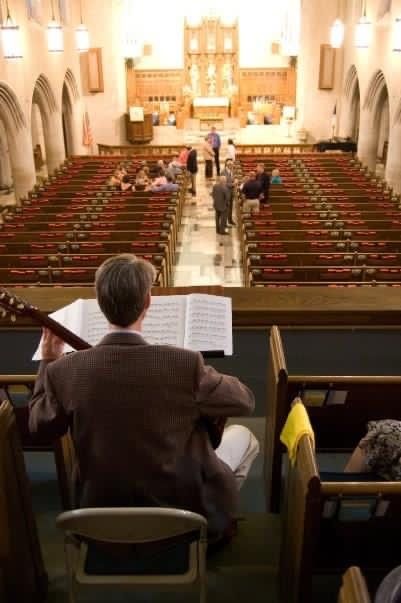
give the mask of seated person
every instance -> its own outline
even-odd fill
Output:
[[[282,184],[282,179],[280,175],[279,170],[280,169],[276,168],[272,170],[272,172],[271,181],[270,179],[271,184]]]
[[[157,161],[157,168],[163,170],[164,173],[167,168],[167,166],[163,159],[161,159]]]
[[[149,188],[153,192],[175,192],[179,190],[179,185],[175,182],[174,181],[170,174],[167,174],[165,178],[166,182],[158,185],[151,184],[153,185]]]
[[[135,179],[135,186],[136,190],[145,190],[145,188],[150,184],[149,179],[146,174],[145,169],[140,169],[137,173]]]
[[[199,352],[167,345],[148,345],[142,334],[143,323],[151,302],[151,288],[155,278],[155,270],[151,264],[130,254],[122,254],[108,259],[97,269],[95,279],[97,301],[108,323],[108,332],[99,343],[92,348],[63,355],[63,341],[46,329],[41,344],[41,361],[30,406],[29,426],[32,433],[56,440],[70,430],[76,453],[76,503],[82,507],[170,506],[197,512],[207,517],[210,538],[219,542],[232,533],[233,516],[238,510],[238,493],[258,452],[259,444],[247,427],[231,425],[223,431],[219,443],[211,444],[209,422],[220,423],[230,416],[248,416],[253,412],[255,400],[252,392],[235,377],[220,373],[211,366],[207,366]]]
[[[393,420],[379,420],[377,421],[370,421],[367,426],[367,433],[360,441],[358,445],[345,468],[345,472],[350,473],[360,473],[371,472],[383,479],[391,481],[401,481],[401,421]]]
[[[167,184],[167,179],[164,170],[160,167],[159,167],[157,172],[157,176],[156,177],[151,184],[151,188],[162,186],[166,184]]]
[[[178,154],[174,154],[172,160],[170,161],[166,170],[166,175],[170,174],[172,177],[174,181],[177,177],[177,176],[183,173],[183,168],[178,159]]]
[[[116,169],[113,174],[109,179],[107,183],[108,185],[112,186],[119,187],[122,179],[123,174],[122,173],[120,169]]]
[[[122,191],[126,191],[130,189],[132,189],[132,183],[131,183],[129,178],[128,175],[124,175],[121,180],[120,185],[120,190]]]

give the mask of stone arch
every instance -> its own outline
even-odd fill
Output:
[[[380,104],[380,101],[383,101],[383,97],[388,97],[388,90],[385,78],[383,72],[379,69],[373,76],[370,82],[367,92],[366,91],[363,107],[364,110],[368,110],[376,114]]]
[[[79,105],[80,95],[77,83],[74,75],[71,69],[69,67],[65,74],[62,89],[61,106],[63,133],[65,152],[66,155],[70,155],[79,153],[79,148],[77,142],[79,139],[79,133],[78,129],[79,125]]]
[[[358,74],[355,65],[352,65],[348,71],[344,86],[344,93],[346,109],[345,116],[345,123],[344,132],[345,136],[349,137],[356,141],[358,141],[360,116],[360,91]]]
[[[16,131],[26,126],[26,121],[22,110],[16,96],[8,84],[4,82],[0,82],[0,116],[11,134],[13,130]]]
[[[399,100],[395,110],[390,133],[387,158],[385,176],[387,181],[397,194],[401,193],[401,98]]]
[[[2,124],[2,129],[7,139],[2,145],[3,153],[7,152],[9,156],[7,160],[9,164],[7,168],[11,173],[11,177],[14,187],[15,195],[17,200],[26,195],[35,183],[35,172],[33,162],[33,157],[29,151],[32,145],[30,135],[27,126],[26,118],[16,95],[12,89],[7,83],[0,81],[0,120]],[[2,158],[2,168],[4,173],[5,168],[4,157]]]
[[[54,93],[48,79],[44,74],[40,74],[35,83],[32,96],[32,103],[31,122],[32,124],[35,104],[39,109],[41,118],[43,135],[45,149],[43,154],[46,156],[47,170],[49,174],[59,167],[65,157],[62,129],[62,119],[60,110]]]
[[[70,94],[74,102],[75,102],[80,99],[80,95],[77,83],[74,75],[71,69],[69,67],[66,71],[66,72],[64,80],[64,84],[68,87]]]
[[[377,70],[373,75],[371,79],[365,95],[362,110],[363,125],[361,125],[361,134],[358,147],[358,154],[360,158],[372,171],[376,171],[376,166],[377,156],[382,157],[389,141],[389,118],[390,110],[388,89],[384,74],[381,70]]]
[[[55,96],[51,87],[49,81],[45,75],[41,74],[37,79],[35,83],[32,99],[34,103],[38,104],[41,110],[42,115],[45,114],[46,116],[52,113],[57,111],[57,105]]]

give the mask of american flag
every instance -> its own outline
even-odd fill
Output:
[[[90,123],[88,111],[85,111],[83,117],[83,139],[82,144],[87,147],[89,147],[89,148],[92,153],[93,142],[93,138]]]

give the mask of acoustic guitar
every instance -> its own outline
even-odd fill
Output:
[[[28,317],[34,322],[40,326],[47,328],[66,343],[76,350],[84,350],[92,347],[90,344],[56,321],[51,318],[36,307],[11,293],[4,288],[0,288],[0,316],[3,318],[9,315],[13,323],[16,321],[18,316],[23,316]],[[220,444],[226,421],[226,418],[218,418],[214,419],[202,417],[201,422],[207,431],[213,448],[216,449]],[[23,429],[24,433],[28,431],[27,426]],[[28,415],[26,414],[26,420],[28,420]],[[210,353],[206,354],[210,357]]]

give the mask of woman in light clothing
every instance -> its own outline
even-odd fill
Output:
[[[234,141],[230,138],[229,140],[228,138],[227,151],[227,159],[231,159],[234,163],[235,162],[236,156],[236,149],[234,143]]]
[[[213,168],[214,152],[208,136],[206,136],[202,145],[203,156],[205,163],[205,179],[211,179],[213,176]]]

